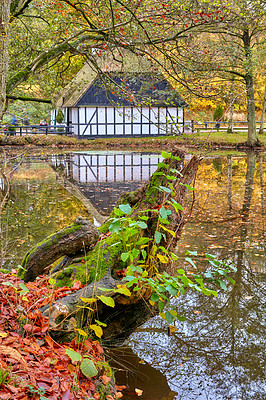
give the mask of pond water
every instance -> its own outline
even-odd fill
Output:
[[[201,163],[195,184],[195,191],[188,196],[186,209],[191,211],[177,250],[179,258],[178,263],[189,271],[190,266],[185,259],[187,248],[198,253],[194,260],[200,269],[206,268],[205,252],[218,255],[220,259],[233,261],[238,269],[234,276],[236,284],[226,290],[220,290],[218,298],[205,297],[197,293],[188,293],[179,297],[175,304],[178,314],[186,317],[186,321],[176,323],[172,333],[168,331],[167,324],[159,317],[154,317],[132,334],[124,347],[108,351],[110,357],[118,368],[117,377],[118,384],[128,384],[124,399],[175,400],[256,400],[265,398],[265,269],[266,263],[265,240],[265,207],[266,157],[251,152],[244,156],[236,155],[205,157]],[[28,249],[48,235],[73,221],[79,215],[93,219],[96,225],[102,224],[120,193],[138,187],[153,173],[160,158],[159,154],[119,152],[75,152],[62,155],[14,157],[8,167],[10,173],[11,199],[1,217],[2,234],[1,249],[1,264],[7,268],[17,267]],[[138,398],[135,388],[143,390],[142,396]],[[0,181],[1,190],[5,189],[5,181]]]

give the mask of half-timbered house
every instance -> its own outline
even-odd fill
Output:
[[[80,138],[111,137],[146,136],[153,136],[175,134],[181,134],[184,128],[184,112],[185,102],[162,74],[157,71],[145,69],[134,71],[132,67],[126,71],[122,71],[112,65],[109,71],[106,66],[104,72],[96,73],[89,65],[85,65],[71,85],[57,101],[57,108],[52,113],[52,122],[56,123],[56,113],[59,108],[64,112],[64,123],[69,126],[72,132]]]

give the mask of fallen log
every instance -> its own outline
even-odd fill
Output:
[[[64,255],[70,256],[69,257],[87,249],[99,239],[99,233],[96,227],[95,227],[88,221],[81,217],[77,217],[73,224],[63,229],[56,233],[51,235],[26,254],[21,265],[25,272],[23,278],[25,282],[32,281],[44,272],[45,268],[50,265]]]
[[[189,161],[185,163],[184,154],[177,150],[172,154],[164,153],[166,157],[147,183],[134,192],[124,194],[118,201],[118,205],[103,226],[98,229],[100,237],[99,241],[95,226],[87,225],[86,235],[90,238],[88,243],[91,247],[81,256],[72,250],[66,254],[71,256],[66,260],[67,265],[61,264],[63,270],[57,271],[53,274],[58,286],[72,286],[75,280],[79,280],[85,286],[78,291],[68,296],[42,308],[42,313],[49,317],[49,329],[56,339],[69,340],[76,334],[77,327],[84,329],[95,326],[95,320],[106,326],[103,330],[102,340],[107,344],[121,343],[140,325],[153,315],[157,314],[159,310],[157,303],[151,305],[149,301],[152,291],[150,286],[146,284],[142,286],[138,283],[134,283],[130,288],[130,292],[121,279],[129,269],[138,268],[145,271],[145,276],[152,277],[154,273],[174,265],[174,257],[164,255],[173,253],[185,222],[183,211],[184,200],[197,171],[200,160],[197,156],[193,156]],[[34,279],[51,258],[50,253],[47,258],[47,262],[42,261],[42,269],[38,265],[37,255],[39,246],[41,249],[42,259],[46,259],[42,246],[37,245],[35,252],[29,254],[24,258],[23,265],[26,270],[24,274],[27,280]],[[53,244],[56,249],[55,234],[53,238]],[[60,243],[61,233],[58,237]]]

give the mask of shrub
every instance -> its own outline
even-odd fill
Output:
[[[223,117],[224,113],[224,111],[223,107],[219,104],[214,111],[213,118],[214,121],[218,121],[219,120]]]
[[[56,116],[56,122],[60,124],[62,123],[64,119],[64,115],[61,109],[59,109]]]

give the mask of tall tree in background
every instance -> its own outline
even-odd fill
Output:
[[[265,2],[258,0],[244,1],[234,1],[232,5],[220,2],[220,8],[217,9],[217,1],[212,11],[209,7],[209,11],[220,23],[208,25],[203,24],[194,29],[192,37],[187,41],[186,45],[173,48],[168,47],[166,53],[169,65],[173,65],[173,61],[178,66],[183,65],[183,71],[179,71],[185,75],[185,80],[195,86],[196,91],[200,86],[204,88],[203,82],[209,82],[211,87],[215,93],[219,94],[219,81],[221,87],[224,81],[232,81],[233,77],[235,84],[240,84],[246,93],[247,107],[248,133],[247,145],[252,147],[258,145],[255,116],[254,82],[257,72],[261,71],[263,58],[262,56],[266,38],[265,31],[266,27],[265,8]],[[200,11],[198,19],[202,16]]]
[[[0,5],[0,120],[1,122],[3,110],[5,109],[6,101],[6,81],[8,69],[9,54],[8,50],[9,34],[10,8],[11,0],[1,0]]]

